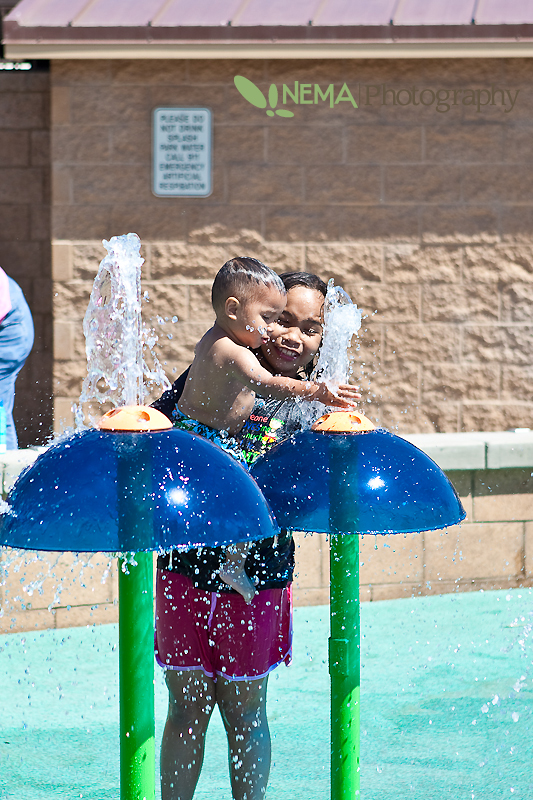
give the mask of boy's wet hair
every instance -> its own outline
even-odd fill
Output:
[[[245,257],[236,257],[226,262],[218,272],[213,283],[211,297],[213,307],[216,313],[222,309],[227,298],[233,296],[245,300],[250,299],[258,287],[270,287],[275,288],[283,295],[287,294],[284,283],[276,273],[256,258]]]

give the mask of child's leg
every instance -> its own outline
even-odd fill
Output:
[[[225,560],[219,571],[220,577],[223,581],[241,594],[247,603],[250,603],[256,593],[256,589],[244,570],[245,563],[250,547],[250,543],[236,543],[238,544],[228,545],[225,549]]]
[[[185,671],[167,670],[166,681],[169,691],[169,709],[162,740],[160,758],[161,790],[162,800],[192,800],[203,762],[205,737],[210,717],[216,702],[214,681],[206,676],[202,670]]]
[[[242,681],[229,681],[220,677],[216,681],[216,697],[228,738],[230,775],[233,796],[234,800],[263,800],[267,788],[271,759],[271,743],[266,711],[266,700],[268,676],[258,680]]]

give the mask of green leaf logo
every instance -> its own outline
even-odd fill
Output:
[[[267,100],[261,90],[250,80],[242,76],[234,76],[234,82],[236,87],[239,92],[246,100],[257,108],[266,109],[267,105]],[[274,114],[283,117],[293,117],[294,113],[285,109],[276,109],[278,98],[278,90],[275,84],[272,84],[269,89],[268,96],[268,103],[271,107],[265,111],[268,116],[274,116]]]

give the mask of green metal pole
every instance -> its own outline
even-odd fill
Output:
[[[346,535],[332,534],[330,538],[330,600],[331,634],[329,641],[329,667],[331,683],[331,800],[353,800],[360,797],[360,625],[359,602],[359,539],[357,535]]]
[[[119,584],[119,693],[120,715],[120,800],[155,800],[155,747],[153,571],[152,537],[153,525],[153,502],[150,496],[152,470],[149,442],[142,433],[116,434],[118,506],[120,538],[124,551],[132,551],[133,559],[120,559]]]
[[[154,650],[153,627],[153,556],[150,552],[135,554],[137,565],[125,564],[121,558],[119,576],[119,674],[120,696],[120,800],[155,800],[155,728],[154,705]]]
[[[359,539],[357,534],[342,533],[357,531],[359,527],[357,497],[353,495],[348,482],[345,464],[351,445],[350,440],[351,434],[330,434],[329,494],[330,506],[329,520],[330,534],[330,615],[329,666],[331,685],[331,800],[354,800],[360,797],[360,616],[359,593]]]

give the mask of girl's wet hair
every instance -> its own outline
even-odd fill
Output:
[[[213,308],[217,312],[222,309],[227,297],[235,296],[239,299],[248,299],[252,297],[257,288],[266,286],[276,288],[282,295],[286,295],[286,289],[282,280],[274,271],[258,260],[252,257],[235,257],[224,264],[217,274],[213,283],[211,296]]]
[[[315,290],[322,294],[325,298],[327,291],[327,286],[325,282],[315,274],[304,272],[288,272],[280,275],[280,277],[287,291],[296,286],[301,286]]]

